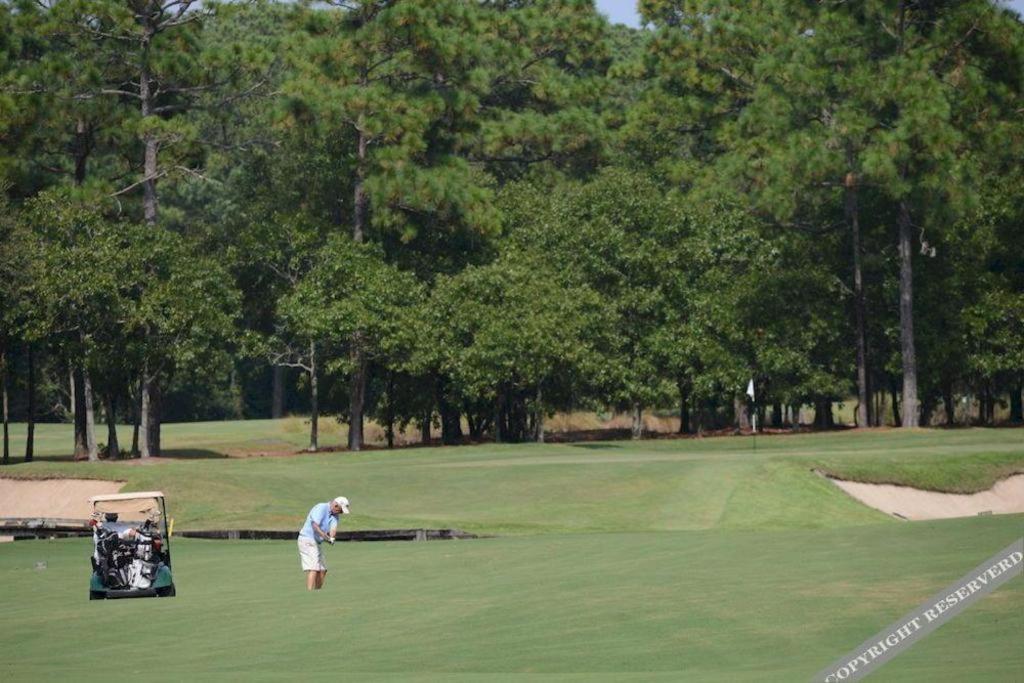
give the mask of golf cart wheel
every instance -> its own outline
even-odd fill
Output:
[[[89,600],[101,600],[105,598],[104,592],[100,591],[94,591],[90,590],[89,595]]]
[[[158,597],[172,597],[176,595],[176,590],[173,584],[167,587],[157,589],[157,593]]]

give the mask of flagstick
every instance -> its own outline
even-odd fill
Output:
[[[757,450],[756,447],[757,423],[757,418],[756,401],[753,405],[753,412],[752,416],[753,420],[753,450],[755,454]]]
[[[752,410],[753,435],[753,449],[756,454],[757,413],[756,406],[756,398],[754,380],[752,377],[749,381],[746,393],[750,398],[753,411]]]

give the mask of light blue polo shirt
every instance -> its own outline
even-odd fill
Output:
[[[299,538],[305,538],[316,541],[318,544],[322,542],[321,538],[315,534],[312,525],[315,522],[325,533],[329,533],[337,527],[338,520],[336,515],[331,514],[331,508],[330,503],[319,503],[312,508],[307,516],[304,524],[299,533]]]

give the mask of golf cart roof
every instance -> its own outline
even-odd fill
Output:
[[[149,520],[154,522],[162,517],[164,493],[157,491],[148,491],[116,494],[98,495],[89,498],[95,514],[115,513],[120,516],[119,522]]]
[[[159,491],[148,491],[144,492],[120,493],[116,494],[98,495],[89,498],[89,502],[93,504],[104,501],[120,501],[140,499],[151,499],[155,498],[160,499],[164,498],[164,494]]]

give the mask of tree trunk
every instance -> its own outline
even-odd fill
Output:
[[[1011,382],[1010,403],[1010,419],[1011,423],[1018,424],[1024,422],[1024,400],[1022,400],[1022,391],[1024,391],[1024,381],[1019,379],[1015,382]]]
[[[79,432],[77,429],[77,423],[75,419],[76,409],[76,397],[78,393],[75,388],[75,374],[73,366],[69,371],[69,403],[70,409],[69,413],[73,426],[73,431],[76,447],[79,440]],[[82,441],[84,444],[84,435]]]
[[[494,439],[495,443],[501,443],[505,438],[503,425],[504,417],[504,402],[505,398],[503,389],[499,387],[496,394],[494,409]]]
[[[158,204],[156,186],[157,180],[159,139],[151,132],[145,132],[142,139],[144,156],[143,163],[143,213],[145,222],[152,227],[156,224],[158,217]],[[147,26],[145,35],[142,41],[142,57],[139,74],[139,92],[141,116],[144,125],[149,117],[153,116],[153,94],[151,88],[151,76],[149,68],[149,53],[152,36],[152,29]]]
[[[540,443],[544,443],[544,413],[542,405],[542,394],[541,387],[537,386],[534,410],[534,441]]]
[[[680,423],[678,431],[679,434],[687,434],[691,432],[691,419],[689,401],[688,383],[683,380],[679,380],[677,385],[680,396]]]
[[[91,461],[98,460],[98,450],[95,435],[95,420],[91,381],[85,366],[76,366],[72,369],[71,402],[73,413],[75,447],[73,456],[77,460],[86,458]],[[87,173],[87,162],[91,149],[91,137],[90,128],[82,118],[76,118],[75,135],[71,150],[74,164],[73,183],[79,187],[84,184]],[[79,339],[84,343],[84,335],[80,330]]]
[[[914,334],[913,305],[912,238],[910,212],[904,199],[900,202],[899,221],[899,246],[900,266],[899,289],[899,315],[903,380],[902,403],[902,425],[905,429],[919,426],[919,411],[917,391],[917,369]]]
[[[143,182],[144,195],[143,199],[144,219],[147,224],[151,226],[156,224],[158,216],[158,203],[156,189],[157,159],[158,142],[151,134],[147,134],[144,139],[144,176],[148,179]]]
[[[461,425],[461,414],[459,410],[449,405],[444,408],[441,412],[442,426],[442,442],[447,445],[452,445],[460,443],[463,436]]]
[[[354,367],[350,388],[350,411],[349,450],[360,451],[363,443],[363,414],[365,398],[366,362],[361,346],[360,336],[358,332],[352,338],[352,356]],[[361,126],[358,133],[356,175],[353,199],[353,213],[352,240],[361,244],[364,240],[368,210],[368,197],[365,190],[367,148],[368,140]]]
[[[150,400],[149,420],[146,431],[148,432],[150,447],[151,456],[158,457],[162,456],[162,446],[161,431],[162,423],[161,419],[162,405],[162,388],[158,378],[154,378],[149,388]]]
[[[141,406],[140,404],[142,391],[140,381],[138,394],[132,398],[133,435],[130,454],[133,458],[140,456],[140,447],[139,440],[141,416]]]
[[[387,447],[391,450],[394,446],[394,423],[395,419],[394,412],[394,373],[388,370],[387,391],[386,418],[386,435]]]
[[[309,452],[316,452],[318,449],[318,421],[319,417],[318,394],[318,379],[316,349],[315,342],[310,342],[310,364],[309,368],[310,384],[310,401],[311,411]]]
[[[790,406],[791,416],[790,426],[793,431],[798,431],[802,425],[801,418],[801,404],[794,404]]]
[[[107,426],[107,458],[112,459],[118,459],[120,456],[116,425],[115,400],[110,392],[104,394],[105,407]]]
[[[32,462],[34,455],[34,446],[35,410],[35,395],[36,391],[35,382],[35,378],[34,355],[32,345],[29,344],[27,350],[28,380],[27,431],[26,430],[25,462]]]
[[[84,183],[87,173],[87,161],[92,149],[92,128],[81,118],[76,119],[76,129],[72,152],[74,163],[74,182],[76,186],[80,186]]]
[[[442,378],[438,380],[436,390],[438,407],[440,415],[442,432],[441,439],[443,444],[449,445],[458,444],[462,440],[461,419],[461,414],[458,408],[450,402],[446,394],[448,381]]]
[[[139,441],[140,457],[145,458],[151,457],[151,443],[149,437],[149,427],[151,404],[150,382],[147,376],[146,370],[144,370],[142,379],[140,384],[141,404],[139,421],[140,425],[141,437]]]
[[[946,415],[946,425],[950,427],[955,426],[955,406],[952,387],[952,383],[948,381],[943,383],[942,392],[943,401]]]
[[[230,391],[232,402],[233,419],[238,420],[244,419],[245,415],[245,410],[243,393],[239,385],[237,368],[232,361],[229,376]]]
[[[95,433],[95,412],[91,380],[87,370],[83,369],[82,373],[83,381],[83,400],[85,412],[85,421],[87,452],[87,456],[90,461],[95,461],[99,459],[98,450],[98,446]]]
[[[898,427],[901,423],[901,419],[899,405],[899,395],[896,388],[894,387],[890,390],[891,404],[892,402],[893,425]]]
[[[360,129],[357,144],[357,156],[356,175],[353,202],[353,228],[352,237],[355,242],[361,243],[364,239],[368,210],[368,197],[365,190],[367,146],[368,142],[367,137],[364,132]]]
[[[845,211],[851,234],[852,241],[856,352],[856,366],[858,401],[855,418],[857,427],[870,427],[869,410],[869,401],[870,391],[867,366],[866,321],[866,306],[863,285],[861,243],[859,216],[858,191],[855,173],[849,172],[846,178],[845,201]]]
[[[735,425],[737,432],[742,432],[750,428],[749,412],[748,407],[744,398],[734,397],[734,407]]]
[[[2,463],[5,465],[10,463],[9,417],[8,376],[7,354],[5,349],[0,355],[0,393],[2,393],[3,440],[3,444]]]
[[[815,402],[815,427],[818,429],[830,429],[834,424],[834,420],[832,414],[832,401],[827,399],[817,399]]]
[[[432,411],[427,411],[423,417],[420,425],[421,437],[421,444],[429,444],[431,440],[431,433]]]
[[[353,338],[353,347],[351,353],[353,368],[349,390],[349,408],[350,420],[348,440],[348,448],[352,451],[361,451],[364,441],[364,420],[367,361],[362,348],[362,337],[357,333]]]
[[[160,451],[159,388],[155,378],[149,377],[148,363],[143,372],[140,424],[141,429],[140,452],[142,458],[159,457]],[[159,140],[153,133],[148,131],[142,135],[143,153],[143,215],[145,223],[151,227],[155,227],[158,219],[157,181]],[[154,30],[147,24],[156,18],[143,13],[142,20],[147,23],[141,45],[142,56],[139,67],[139,91],[141,119],[145,128],[149,118],[153,116],[154,95],[151,89],[151,74],[149,68],[149,53]]]
[[[148,364],[143,373],[141,388],[140,441],[140,453],[142,458],[159,457],[161,453],[160,436],[160,388],[158,379],[149,375]]]
[[[634,402],[632,411],[631,438],[635,440],[641,439],[643,436],[642,408],[639,402]]]
[[[771,423],[773,428],[778,429],[782,428],[783,424],[783,408],[781,403],[775,402],[772,406],[772,419]]]
[[[272,375],[272,394],[271,417],[276,420],[284,416],[284,381],[285,367],[278,365],[274,365]]]
[[[73,457],[76,461],[89,459],[89,449],[87,432],[84,383],[84,372],[80,366],[75,365],[71,372],[71,399],[73,423],[74,446]]]
[[[920,401],[920,407],[919,424],[929,427],[931,426],[931,419],[936,407],[936,403],[935,399],[927,395],[926,398]]]
[[[442,442],[446,445],[451,445],[458,444],[461,440],[463,435],[461,428],[461,414],[459,410],[446,402],[442,402],[440,407],[442,427]]]

